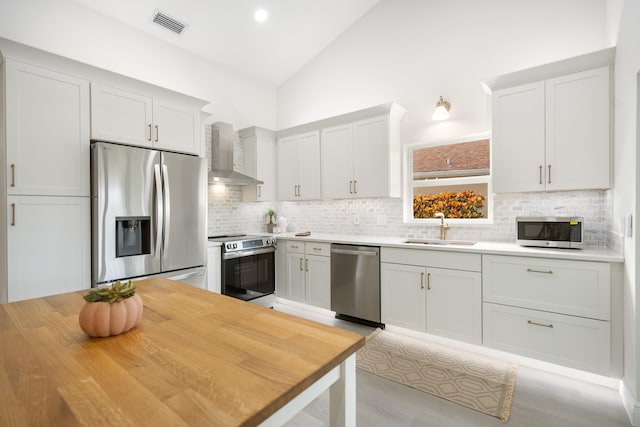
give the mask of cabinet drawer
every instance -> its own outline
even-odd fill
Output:
[[[483,342],[486,346],[538,359],[604,375],[610,375],[610,326],[609,322],[506,306],[488,303],[483,303]]]
[[[436,250],[391,248],[383,247],[381,250],[380,262],[385,262],[409,265],[417,265],[427,267],[447,268],[448,269],[474,271],[481,271],[481,254],[462,253]]]
[[[309,242],[305,242],[305,250],[306,254],[311,255],[315,255],[330,256],[331,243]]]
[[[305,243],[301,241],[286,241],[286,245],[288,253],[304,253],[304,249]]]
[[[521,307],[604,320],[610,320],[610,265],[606,263],[579,261],[563,261],[547,259],[501,256],[483,256],[483,289],[484,301]]]

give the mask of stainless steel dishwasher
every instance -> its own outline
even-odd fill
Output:
[[[380,297],[380,247],[338,244],[331,244],[331,310],[336,312],[336,317],[338,318],[381,326]]]

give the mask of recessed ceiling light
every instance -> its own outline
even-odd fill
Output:
[[[263,9],[260,9],[255,12],[254,17],[256,21],[261,22],[266,21],[268,17],[268,15],[267,11]]]

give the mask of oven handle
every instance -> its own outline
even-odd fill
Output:
[[[266,248],[262,248],[251,250],[245,250],[234,252],[229,253],[225,253],[222,255],[222,259],[233,259],[237,258],[250,256],[264,254],[268,253],[272,253],[276,251],[276,247],[268,247]]]

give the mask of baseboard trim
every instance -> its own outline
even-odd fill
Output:
[[[632,426],[636,427],[640,427],[640,402],[637,401],[622,379],[620,382],[619,392],[622,400],[622,402]]]

